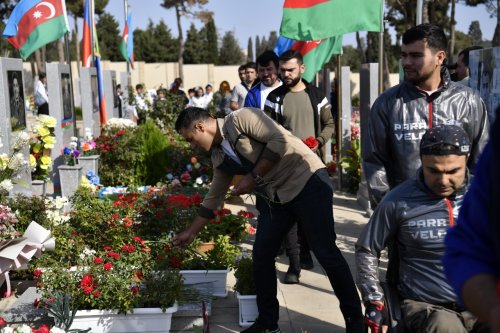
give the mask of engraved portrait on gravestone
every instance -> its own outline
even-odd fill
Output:
[[[12,131],[22,130],[26,128],[26,117],[24,95],[22,76],[22,71],[7,71],[7,77],[9,93],[10,117],[11,121],[11,125]]]
[[[73,118],[73,112],[71,100],[71,96],[70,77],[68,73],[61,73],[61,88],[62,96],[63,108],[62,119],[65,120],[69,120]]]
[[[92,103],[93,113],[95,113],[99,112],[99,98],[98,91],[97,76],[95,75],[91,75],[91,83]]]

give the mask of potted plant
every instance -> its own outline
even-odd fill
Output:
[[[199,241],[198,239],[186,248],[180,248],[171,246],[167,243],[160,247],[153,250],[161,260],[164,267],[180,268],[183,279],[185,285],[190,285],[201,291],[206,293],[207,289],[212,296],[221,297],[226,297],[228,293],[227,284],[227,275],[235,259],[239,252],[239,248],[231,243],[228,236],[221,235],[215,239],[214,248],[204,253],[198,249]]]
[[[45,115],[39,115],[36,120],[32,128],[32,134],[30,142],[30,158],[32,185],[32,191],[33,195],[45,195],[46,191],[45,189],[47,180],[52,167],[51,151],[54,147],[56,140],[54,132],[56,123],[56,118]]]
[[[84,329],[91,328],[91,332],[114,332],[117,326],[126,327],[122,332],[140,332],[157,331],[158,322],[153,322],[149,327],[144,317],[162,317],[163,325],[170,322],[172,313],[177,309],[176,302],[181,296],[182,283],[178,270],[171,269],[157,270],[148,245],[140,237],[134,237],[127,243],[116,249],[106,246],[97,251],[93,250],[87,250],[80,253],[77,266],[68,268],[65,264],[56,265],[34,272],[39,292],[47,299],[55,293],[67,293],[70,297],[70,309],[78,309],[70,329]]]
[[[82,166],[77,164],[77,159],[81,152],[77,148],[77,143],[78,139],[76,137],[72,137],[70,142],[67,146],[63,148],[63,153],[66,164],[58,166],[59,173],[61,186],[61,190],[62,196],[71,197],[75,192],[79,185],[81,179],[82,173]]]
[[[89,128],[85,128],[85,136],[80,148],[81,152],[78,158],[78,164],[82,166],[82,175],[87,175],[91,171],[94,175],[98,176],[99,158],[100,158],[96,148],[96,143]]]
[[[258,312],[256,300],[256,292],[253,271],[253,262],[251,254],[252,253],[244,252],[238,256],[234,264],[234,274],[236,279],[236,283],[234,289],[235,290],[239,305],[239,322],[240,326],[248,326],[255,322],[258,315]]]

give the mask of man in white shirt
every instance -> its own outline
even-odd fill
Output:
[[[255,107],[264,110],[264,103],[269,93],[278,87],[282,85],[282,83],[278,78],[279,58],[273,51],[267,50],[260,55],[257,59],[257,70],[260,83],[252,88],[246,96],[244,106],[247,107]]]
[[[44,72],[40,72],[38,76],[39,78],[37,82],[35,84],[35,94],[34,98],[35,104],[38,108],[38,114],[42,114],[49,115],[48,100],[49,102],[46,86],[47,82],[47,78],[45,73]]]

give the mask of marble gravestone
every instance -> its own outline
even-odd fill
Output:
[[[366,145],[367,135],[362,135],[368,131],[367,125],[368,123],[369,114],[371,107],[379,95],[379,63],[365,63],[367,64],[362,64],[360,72],[360,124],[361,146],[361,152]],[[367,183],[362,169],[361,181],[357,195],[357,201],[366,211],[370,217],[373,211],[371,206]]]
[[[47,84],[47,88],[49,95],[49,115],[55,118],[57,121],[54,133],[56,137],[56,142],[52,150],[51,155],[53,163],[52,169],[50,173],[50,178],[54,186],[54,193],[60,193],[60,183],[58,167],[65,164],[64,157],[61,153],[62,149],[70,143],[71,137],[75,136],[75,128],[76,124],[75,115],[71,101],[70,69],[68,64],[46,63]]]
[[[341,137],[340,135],[343,150],[351,149],[351,122],[352,114],[351,91],[351,72],[349,66],[342,66],[341,69],[341,102],[342,117],[341,122]]]
[[[93,68],[81,68],[80,75],[80,89],[82,101],[82,106],[83,128],[91,128],[93,137],[98,137],[100,134],[100,114],[99,101],[97,77],[96,69],[92,67]]]
[[[108,119],[114,118],[118,118],[118,104],[116,100],[117,96],[116,95],[116,86],[117,82],[116,77],[116,72],[109,70],[104,70],[103,73],[104,82],[103,86],[104,90],[105,100],[107,115]]]
[[[23,131],[27,131],[27,126],[28,122],[25,101],[27,97],[24,93],[23,74],[23,64],[21,59],[4,58],[0,58],[0,119],[4,120],[0,122],[0,138],[1,142],[0,149],[0,154],[11,154],[11,147],[15,142],[17,135]],[[11,194],[23,194],[31,196],[31,172],[29,166],[29,145],[20,150],[28,164],[28,165],[22,168],[18,178],[14,183],[14,187]]]

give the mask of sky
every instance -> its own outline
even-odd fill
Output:
[[[279,31],[281,21],[283,0],[209,0],[208,4],[204,6],[205,9],[214,12],[215,22],[220,38],[228,31],[233,31],[242,49],[246,51],[249,37],[261,36],[268,36],[270,31]],[[132,12],[134,27],[144,29],[147,25],[150,18],[155,23],[163,19],[170,28],[174,37],[178,35],[174,9],[167,10],[160,6],[163,0],[128,0]],[[459,2],[456,9],[457,30],[467,34],[471,21],[478,20],[483,34],[483,38],[491,40],[493,36],[496,22],[496,18],[490,18],[483,4],[476,7],[467,7]],[[120,31],[123,31],[124,13],[124,0],[110,0],[105,10],[115,16],[120,25]],[[355,45],[355,33],[344,35],[344,45]],[[192,21],[182,18],[183,31],[188,29]],[[198,29],[203,25],[197,20],[193,21]]]

